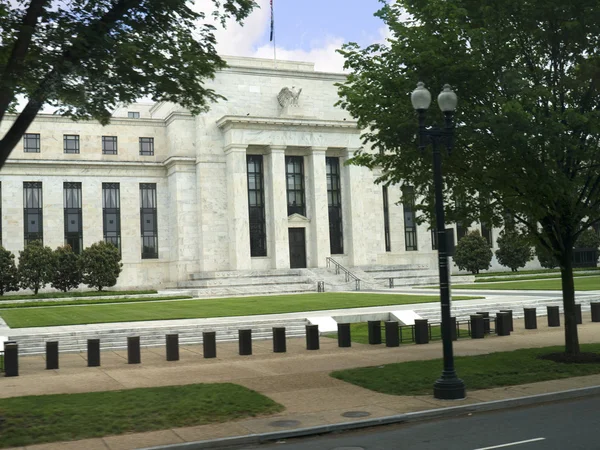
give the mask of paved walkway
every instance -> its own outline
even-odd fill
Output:
[[[468,398],[460,401],[438,401],[429,396],[394,396],[377,393],[331,378],[328,374],[333,370],[405,361],[437,358],[441,357],[441,342],[435,342],[425,345],[407,345],[395,348],[354,344],[352,348],[338,348],[335,340],[321,337],[321,351],[306,351],[304,339],[289,339],[287,354],[273,354],[271,341],[257,341],[253,342],[254,356],[238,356],[236,343],[219,343],[217,359],[203,359],[201,346],[182,346],[180,361],[166,363],[163,348],[142,349],[142,365],[126,365],[126,351],[107,351],[102,353],[102,367],[86,368],[85,354],[61,354],[60,370],[45,371],[43,356],[21,357],[20,362],[20,377],[0,378],[0,398],[28,395],[101,391],[157,386],[218,382],[233,382],[255,390],[284,405],[286,409],[280,414],[225,423],[142,433],[135,433],[96,439],[30,446],[26,449],[112,449],[130,449],[299,428],[358,420],[341,416],[346,411],[366,411],[373,418],[450,406],[519,397],[574,388],[600,385],[600,375],[589,376],[478,391],[468,391]],[[537,347],[563,344],[563,328],[547,328],[542,320],[538,321],[540,330],[524,330],[522,321],[516,320],[514,333],[509,337],[488,337],[482,340],[465,339],[455,342],[455,355],[471,355],[529,347]],[[598,342],[600,324],[590,322],[589,314],[584,313],[584,324],[579,327],[580,343]],[[297,422],[287,427],[276,426],[283,420]]]

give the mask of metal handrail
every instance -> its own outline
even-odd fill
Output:
[[[355,282],[355,290],[360,292],[360,282],[361,280],[342,265],[331,257],[326,257],[327,268],[329,268],[332,262],[335,267],[335,273],[338,274],[340,273],[340,270],[344,272],[345,276],[345,281],[348,282],[352,280]]]

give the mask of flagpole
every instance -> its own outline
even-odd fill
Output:
[[[273,53],[274,67],[276,67],[276,41],[275,37],[274,16],[274,0],[270,0],[271,18],[271,39],[273,42]]]

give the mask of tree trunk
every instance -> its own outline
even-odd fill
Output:
[[[561,274],[564,314],[565,346],[565,352],[568,354],[578,354],[580,351],[575,310],[575,297],[572,259],[573,253],[572,246],[567,246],[565,251],[563,264],[561,264]]]

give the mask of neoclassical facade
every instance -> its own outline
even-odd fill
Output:
[[[384,188],[374,183],[377,174],[367,169],[344,164],[361,145],[360,130],[346,112],[334,106],[338,98],[335,83],[343,81],[344,75],[314,72],[313,64],[244,58],[227,58],[229,67],[219,72],[208,85],[227,99],[212,105],[209,112],[195,117],[176,104],[133,104],[115,111],[111,124],[103,126],[95,122],[76,122],[54,115],[39,115],[0,173],[2,245],[16,254],[28,240],[37,239],[54,248],[67,242],[77,251],[99,240],[111,241],[121,249],[124,266],[118,285],[168,287],[198,272],[279,269],[294,267],[324,267],[330,255],[347,267],[394,264],[418,264],[434,267],[436,254],[428,226],[416,224],[411,206],[399,204],[399,187]],[[492,244],[495,230],[488,230]]]

